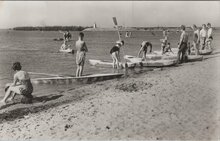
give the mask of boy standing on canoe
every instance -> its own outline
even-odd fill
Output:
[[[76,55],[76,65],[77,63],[76,77],[78,77],[82,76],[84,66],[86,54],[87,51],[88,53],[88,51],[85,41],[83,41],[84,35],[81,31],[79,34],[79,38],[77,42],[76,40],[76,44],[75,44],[77,52]]]
[[[205,48],[206,43],[207,33],[206,25],[204,24],[203,23],[202,28],[200,32],[200,40],[201,48],[200,49],[204,50]]]
[[[180,41],[178,45],[179,51],[178,49],[178,54],[177,63],[181,63],[185,62],[187,48],[188,46],[188,33],[186,33],[185,28],[185,26],[183,25],[181,25],[181,32],[182,32],[180,37]],[[181,55],[181,60],[180,58]]]
[[[148,51],[148,47],[151,49],[149,51],[151,54],[152,50],[152,44],[151,43],[147,41],[143,41],[141,45],[141,47],[138,53],[138,57],[140,57],[141,52],[143,52],[143,56],[142,59],[145,60],[146,60],[146,55]]]
[[[213,39],[213,35],[211,34],[213,34],[213,30],[210,23],[208,23],[207,26],[208,27],[207,34],[207,40],[206,40],[208,48],[211,49],[212,49],[211,44]]]
[[[161,43],[161,50],[162,54],[164,54],[164,50],[167,44],[168,40],[168,30],[164,30],[163,33],[163,35],[164,39],[160,39]]]
[[[194,24],[192,28],[193,28],[194,32],[193,33],[193,47],[195,51],[196,55],[199,55],[199,48],[200,36],[200,32],[196,25]]]
[[[113,60],[113,68],[115,68],[119,69],[120,68],[119,64],[120,60],[120,48],[123,44],[124,46],[124,41],[123,40],[121,41],[117,41],[115,47],[114,45],[110,51],[111,56]]]

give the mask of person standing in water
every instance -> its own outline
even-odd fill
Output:
[[[208,23],[207,26],[208,27],[207,34],[207,40],[206,40],[208,48],[211,49],[212,49],[211,42],[212,44],[213,36],[213,30],[210,23]]]
[[[178,54],[177,63],[181,63],[185,62],[186,57],[186,53],[188,46],[188,33],[186,33],[185,28],[185,26],[183,25],[181,25],[181,33],[182,31],[180,38],[180,40],[178,45],[179,51],[178,49]],[[180,58],[181,55],[181,60]]]
[[[77,63],[76,77],[78,77],[82,76],[84,65],[86,56],[86,52],[88,52],[88,49],[86,44],[84,40],[83,42],[84,34],[85,33],[80,32],[79,34],[79,38],[76,42],[76,45],[75,43],[77,53],[76,54],[76,65]]]
[[[115,46],[112,47],[110,51],[111,56],[113,61],[113,67],[115,70],[115,68],[119,69],[121,67],[119,66],[120,60],[120,46],[121,48],[124,44],[124,41],[123,40],[121,41],[117,41]]]
[[[33,95],[32,97],[33,88],[28,72],[21,70],[22,66],[21,66],[20,62],[17,62],[13,63],[12,69],[15,71],[13,83],[9,85],[6,89],[6,93],[4,97],[0,102],[0,104],[1,106],[6,105],[7,100],[13,100],[16,94],[19,94],[24,96],[22,99],[22,103],[31,103],[32,101]],[[23,100],[25,96],[25,99],[27,100],[23,101]]]
[[[143,52],[143,57],[142,58],[143,60],[147,60],[146,57],[147,51],[148,53],[148,48],[150,48],[149,51],[151,54],[152,50],[152,44],[151,43],[147,41],[143,41],[141,45],[141,47],[138,53],[138,57],[140,57],[141,52]]]
[[[204,25],[203,23],[202,28],[200,32],[200,42],[201,48],[200,49],[204,50],[206,45],[207,31],[205,23]]]
[[[168,30],[163,30],[163,37],[165,38],[161,39],[160,38],[161,44],[161,50],[162,54],[164,54],[164,50],[167,44],[168,40]]]
[[[199,48],[200,36],[200,32],[196,25],[195,24],[192,26],[193,32],[194,30],[193,35],[193,49],[195,50],[195,54],[198,55],[199,55]]]

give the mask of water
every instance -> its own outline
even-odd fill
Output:
[[[69,54],[60,53],[58,52],[60,45],[61,47],[62,42],[58,41],[53,41],[54,38],[59,38],[63,35],[56,31],[16,31],[0,30],[0,97],[2,97],[4,93],[3,89],[6,83],[12,82],[13,74],[11,67],[13,62],[17,61],[21,62],[23,69],[31,72],[35,72],[57,74],[69,74],[74,75],[76,70],[75,59],[75,55]],[[116,40],[118,40],[118,36],[116,32],[104,31],[106,32],[85,32],[85,40],[87,44],[89,51],[86,56],[87,60],[85,67],[84,74],[115,72],[110,68],[101,68],[90,66],[87,59],[93,59],[111,60],[109,52],[111,48],[115,43]],[[162,32],[158,31],[155,32],[155,37],[151,32],[143,31],[134,31],[131,38],[123,38],[125,41],[124,54],[134,55],[136,56],[139,50],[141,42],[145,40],[152,42],[153,46],[153,50],[160,50],[160,41],[158,40],[162,38]],[[45,89],[52,92],[55,90],[63,90],[74,87],[79,86],[79,84],[70,84],[72,85],[46,86],[35,86],[35,93],[42,93]],[[170,36],[171,47],[177,47],[177,42],[178,42],[180,33],[172,32],[171,31]],[[215,31],[214,40],[213,45],[216,46],[220,44],[218,40],[220,36],[220,31]],[[74,44],[77,39],[78,32],[71,32],[74,41],[69,42],[74,49]],[[34,75],[33,75],[30,77],[39,77]],[[121,33],[124,37],[125,32]]]

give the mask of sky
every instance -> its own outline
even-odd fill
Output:
[[[210,22],[213,26],[220,27],[220,1],[16,1],[0,1],[0,28],[10,28],[20,26],[51,26],[55,25],[68,26],[92,26],[96,21],[97,27],[113,27],[112,17],[116,17],[119,25],[130,27],[139,26],[145,27],[160,26],[179,26],[182,24],[189,26],[195,24],[200,26],[204,23]]]

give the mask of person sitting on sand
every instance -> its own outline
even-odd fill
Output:
[[[207,34],[207,41],[206,39],[207,47],[210,49],[212,49],[211,45],[213,38],[213,30],[210,23],[208,23],[207,26],[208,27]]]
[[[151,49],[149,51],[151,54],[152,50],[152,43],[151,43],[147,41],[143,41],[141,45],[141,47],[138,53],[138,57],[140,57],[140,55],[143,51],[143,55],[142,59],[145,60],[146,60],[146,55],[148,51],[148,47]]]
[[[84,35],[81,31],[79,34],[79,38],[77,42],[76,40],[76,44],[75,44],[77,52],[76,55],[76,65],[77,63],[76,77],[78,77],[82,76],[84,65],[86,56],[86,52],[88,52],[88,49],[86,44],[84,40],[83,42]]]
[[[180,41],[178,45],[179,51],[178,49],[178,54],[177,63],[181,63],[185,62],[187,48],[188,40],[188,33],[186,33],[185,28],[185,26],[183,25],[181,25],[181,32],[182,32],[180,37]],[[180,58],[181,55],[181,60]]]
[[[193,49],[195,50],[195,54],[198,55],[199,55],[199,47],[200,37],[200,33],[199,28],[196,28],[198,27],[194,24],[192,27],[193,31],[194,29],[193,36]]]
[[[167,44],[168,40],[168,31],[167,30],[163,30],[163,37],[165,38],[161,39],[160,38],[161,44],[161,50],[162,54],[164,54],[164,50]]]
[[[7,100],[13,100],[16,94],[18,94],[22,95],[26,98],[28,99],[27,103],[31,103],[32,101],[32,97],[33,87],[31,82],[30,79],[28,72],[21,70],[22,66],[21,66],[20,62],[15,62],[12,67],[12,68],[15,72],[14,76],[14,80],[12,84],[9,85],[6,91],[6,93],[4,97],[0,102],[0,104],[1,106],[6,105]]]
[[[115,46],[112,47],[110,51],[111,56],[113,60],[113,66],[114,70],[115,68],[119,69],[120,68],[119,64],[120,60],[120,46],[121,48],[124,44],[124,41],[122,40],[123,41],[119,40],[121,41],[117,41]]]
[[[201,48],[200,49],[204,50],[206,45],[207,31],[205,23],[204,25],[203,23],[202,28],[200,32],[200,44]]]
[[[67,50],[70,46],[71,45],[67,45],[66,41],[64,39],[64,43],[61,45],[60,50]]]

